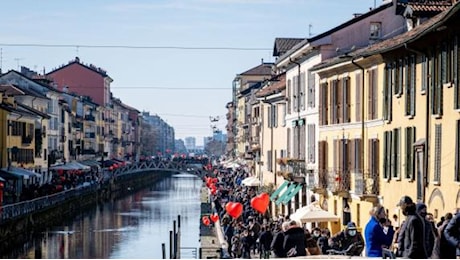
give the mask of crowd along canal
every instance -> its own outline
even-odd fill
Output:
[[[170,231],[173,231],[174,223],[180,214],[180,236],[181,258],[197,258],[198,250],[200,246],[199,238],[200,212],[200,192],[202,185],[202,180],[195,176],[183,173],[162,180],[142,190],[137,191],[116,200],[102,203],[82,213],[73,219],[63,220],[62,224],[48,228],[40,238],[28,242],[21,248],[17,248],[14,252],[10,252],[6,255],[0,252],[0,258],[35,258],[37,250],[41,250],[41,257],[49,259],[61,259],[65,258],[74,259],[162,259],[162,243],[166,245],[166,257],[169,258],[169,249]]]

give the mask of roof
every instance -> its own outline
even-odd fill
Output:
[[[273,51],[273,56],[277,57],[282,55],[288,51],[293,47],[300,42],[304,40],[304,38],[275,38],[275,41]]]
[[[77,57],[73,60],[72,60],[67,64],[62,66],[47,73],[46,75],[49,75],[54,73],[67,67],[71,66],[75,64],[83,67],[94,72],[95,72],[103,77],[108,77],[110,78],[105,70],[92,64],[87,65],[80,62],[80,61],[79,57]]]
[[[15,84],[1,84],[0,87],[0,92],[4,92],[5,94],[13,96],[22,95],[28,95],[41,98],[48,99],[45,95],[39,92],[32,89],[26,88],[24,88]]]
[[[278,93],[285,89],[286,87],[286,74],[284,73],[276,77],[276,79],[270,80],[270,84],[266,87],[262,88],[256,95],[256,97],[263,97]]]
[[[128,110],[133,111],[139,113],[141,112],[135,108],[132,107],[124,103],[119,99],[113,99],[113,102],[116,103],[122,107]]]
[[[24,78],[29,81],[46,88],[47,89],[58,93],[62,93],[63,92],[51,86],[50,85],[40,81],[41,80],[36,80],[32,79],[21,73],[15,70],[11,70],[1,76],[2,77],[8,74],[12,74],[13,73],[18,75],[19,76]],[[41,93],[30,88],[26,88],[31,92],[41,94],[45,97],[47,96],[43,93]],[[25,88],[19,86],[23,91]]]
[[[457,2],[456,4],[447,10],[437,15],[411,30],[407,32],[394,37],[374,44],[368,47],[364,48],[348,53],[347,57],[336,57],[325,61],[311,68],[312,71],[317,70],[355,58],[366,57],[377,54],[381,53],[385,53],[402,47],[406,44],[417,40],[421,37],[429,33],[441,25],[459,11],[460,7],[460,2]]]
[[[263,63],[259,65],[248,70],[244,72],[239,74],[239,75],[243,75],[247,76],[252,75],[271,75],[272,73],[272,66],[275,64],[273,63]]]
[[[404,8],[406,8],[404,9],[410,8],[414,15],[418,16],[422,14],[437,13],[447,10],[449,7],[453,5],[452,1],[450,0],[433,0],[429,1],[411,1],[407,3],[401,2],[397,4]]]
[[[52,117],[50,116],[49,115],[38,110],[29,106],[19,103],[17,103],[17,106],[19,106],[24,109],[28,111],[38,115],[44,118],[49,119]]]
[[[292,46],[292,48],[284,53],[278,60],[279,61],[280,61],[291,55],[293,53],[300,49],[304,46],[308,44],[328,36],[349,26],[362,20],[383,10],[387,8],[392,6],[393,4],[392,2],[388,2],[390,3],[383,4],[378,7],[373,9],[368,12],[355,17],[329,30],[320,34],[310,38],[304,39],[296,44],[297,45]]]

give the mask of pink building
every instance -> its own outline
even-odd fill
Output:
[[[65,65],[52,71],[47,74],[56,84],[56,88],[62,91],[67,91],[70,93],[75,93],[82,96],[88,96],[96,103],[102,106],[106,106],[111,104],[110,97],[110,84],[113,80],[108,76],[107,72],[99,67],[97,67],[92,64],[82,64],[77,56],[76,58]]]

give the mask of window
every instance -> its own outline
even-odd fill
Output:
[[[306,83],[305,72],[302,72],[300,75],[300,79],[299,86],[300,90],[299,91],[299,110],[305,111],[305,97]]]
[[[272,165],[272,152],[273,151],[269,150],[267,152],[267,169],[268,171],[272,171],[273,170]]]
[[[382,35],[381,28],[381,23],[379,22],[371,22],[370,25],[370,39],[372,40],[376,40],[381,38],[381,33]]]
[[[364,178],[369,179],[373,179],[372,187],[365,187],[367,195],[368,194],[372,194],[379,195],[378,183],[379,173],[379,140],[375,138],[371,139],[369,139],[369,146],[368,150],[369,154],[369,175]]]
[[[355,102],[356,106],[355,107],[355,113],[356,121],[361,121],[363,117],[362,112],[362,103],[361,105],[362,99],[362,83],[363,85],[362,75],[361,73],[356,73],[355,82],[356,82],[355,87],[356,87],[355,92],[356,93]]]
[[[308,162],[311,163],[315,163],[315,154],[316,138],[315,124],[309,124],[308,127]]]
[[[439,184],[441,175],[441,158],[442,148],[442,125],[440,124],[436,124],[435,127],[435,153],[434,158],[435,156],[434,169],[434,179],[433,181],[438,184]]]
[[[346,77],[341,79],[342,100],[342,114],[341,119],[342,119],[341,123],[349,123],[350,121],[350,77]]]
[[[300,88],[299,83],[299,76],[294,76],[293,79],[293,87],[292,85],[293,91],[293,97],[292,102],[293,108],[293,112],[299,112],[299,99],[300,97],[299,92]]]
[[[406,67],[406,72],[405,99],[405,115],[407,116],[411,116],[411,117],[415,116],[415,82],[416,78],[415,71],[415,56],[413,55],[409,57],[408,56]]]
[[[310,108],[314,108],[315,106],[315,74],[311,73],[313,72],[308,72],[308,105]]]
[[[369,75],[369,81],[368,106],[368,119],[371,120],[376,119],[377,117],[378,94],[377,91],[377,69],[372,69],[368,71]]]
[[[393,73],[393,69],[391,64],[387,64],[385,68],[384,87],[383,92],[384,98],[383,103],[384,101],[383,108],[383,119],[389,121],[391,121],[392,117],[392,85]]]
[[[406,139],[405,140],[405,178],[412,180],[416,179],[415,178],[414,173],[414,153],[413,144],[415,143],[416,137],[416,128],[414,127],[406,127],[405,132]]]
[[[432,114],[438,116],[438,117],[442,116],[443,110],[443,90],[442,73],[443,75],[442,68],[442,51],[439,51],[438,55],[437,56],[437,60],[433,60],[432,65],[432,70],[431,70],[434,74],[432,77],[432,86],[431,84],[432,90],[431,89],[432,96],[432,101],[431,106],[432,110]],[[436,55],[433,56],[436,57]]]
[[[353,148],[353,152],[352,169],[357,173],[361,173],[363,168],[362,162],[364,162],[360,159],[362,158],[361,149],[361,144],[362,140],[360,139],[353,139],[352,141],[354,149]]]
[[[330,113],[331,124],[335,124],[339,123],[339,119],[338,112],[340,110],[341,104],[341,100],[338,98],[339,94],[338,88],[339,84],[338,85],[338,80],[334,80],[331,82],[330,95],[330,104],[331,108]]]
[[[291,81],[290,78],[287,82],[287,94],[286,92],[287,96],[287,114],[291,114],[291,99],[292,101],[291,92]]]
[[[421,94],[425,94],[427,87],[428,83],[429,71],[429,60],[427,56],[428,55],[422,55],[421,62],[422,69],[421,76]]]
[[[383,151],[384,153],[383,158],[384,162],[383,163],[383,178],[388,180],[391,179],[391,175],[392,155],[392,131],[385,131],[384,134],[384,141],[383,146],[384,144]]]
[[[326,83],[322,83],[320,86],[320,102],[321,106],[319,108],[319,124],[322,125],[328,125],[328,84]]]
[[[401,147],[400,143],[401,129],[399,128],[395,128],[394,130],[393,128],[392,147],[393,151],[392,152],[392,165],[393,163],[392,171],[392,177],[396,179],[400,179],[401,177],[400,171],[401,161]]]

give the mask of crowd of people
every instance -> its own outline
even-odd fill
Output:
[[[370,218],[361,233],[353,222],[347,223],[342,231],[332,235],[328,228],[321,228],[315,225],[310,229],[288,216],[280,216],[273,218],[268,211],[262,214],[254,209],[251,205],[251,199],[258,195],[258,187],[249,187],[240,183],[250,175],[243,168],[231,169],[217,168],[211,176],[218,179],[216,192],[211,195],[215,210],[220,217],[222,230],[227,243],[229,255],[234,258],[276,258],[315,255],[328,255],[333,254],[353,256],[379,257],[383,256],[426,259],[427,258],[455,258],[460,255],[460,214],[446,214],[439,223],[435,224],[433,214],[429,213],[426,205],[422,203],[414,203],[410,197],[406,196],[402,197],[398,205],[405,216],[405,220],[400,223],[394,214],[393,221],[389,219],[387,209],[380,205],[373,208],[370,213]],[[243,212],[237,217],[232,217],[225,211],[226,202],[237,202],[243,204]]]

